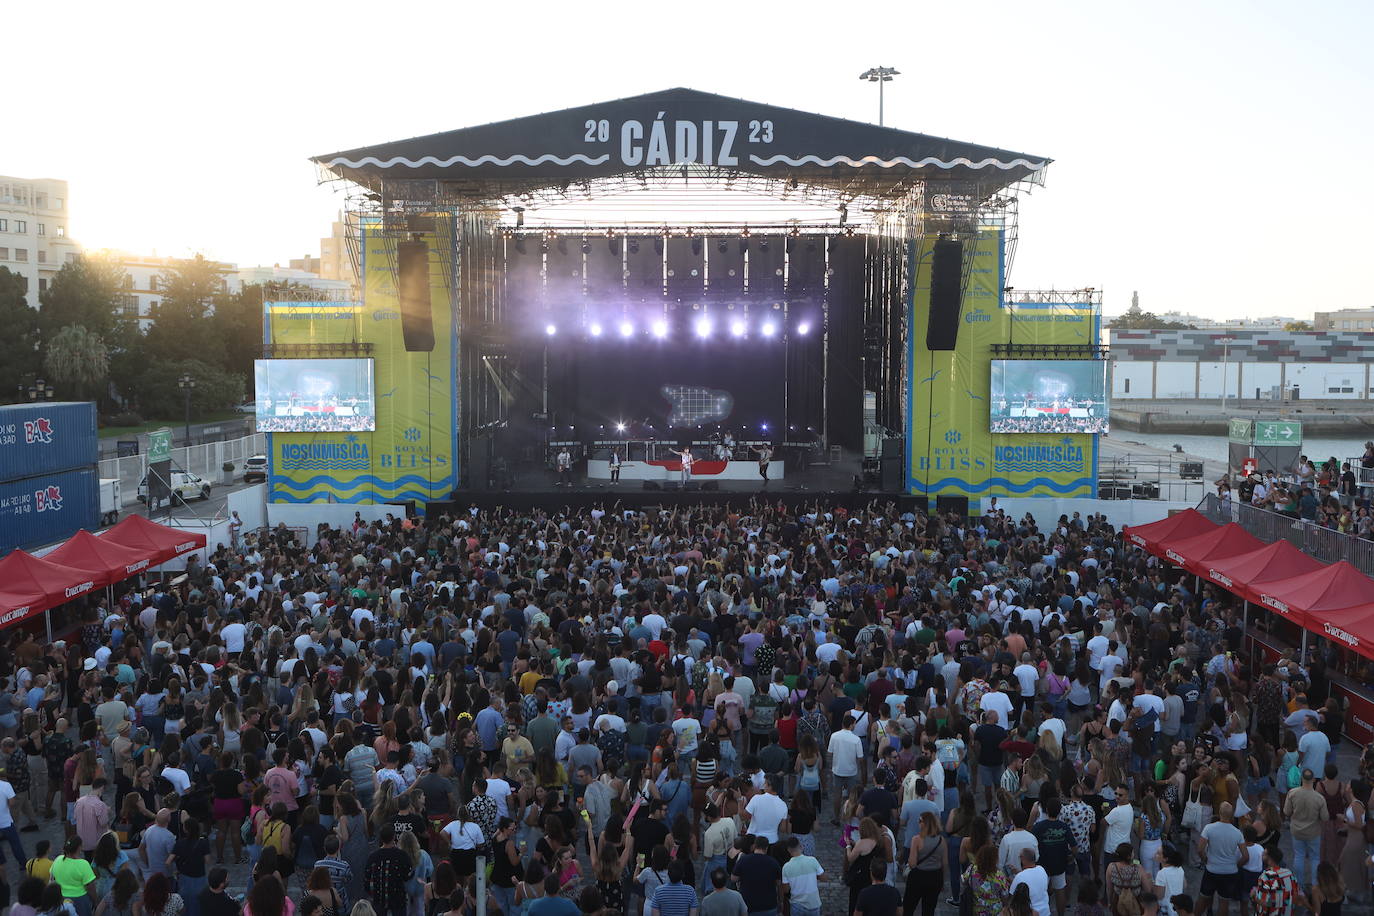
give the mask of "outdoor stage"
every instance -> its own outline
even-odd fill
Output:
[[[580,493],[660,498],[733,499],[761,491],[754,454],[697,455],[712,491],[642,490],[644,483],[671,486],[677,456],[622,454],[621,486],[612,489],[600,449],[616,438],[670,444],[727,439],[773,449],[773,493],[854,494],[856,483],[935,498],[1092,493],[1096,451],[1088,437],[1034,436],[996,443],[988,433],[986,372],[993,345],[1025,349],[1002,355],[1026,359],[1053,343],[1058,358],[1088,358],[1068,342],[1093,340],[1090,307],[1070,317],[1045,306],[1017,321],[1003,295],[1020,189],[1044,182],[1045,157],[683,89],[669,90],[317,156],[321,175],[344,190],[349,252],[358,271],[363,297],[284,291],[265,307],[264,358],[365,360],[375,370],[375,430],[275,431],[268,445],[271,502],[435,502],[457,492],[542,503]],[[581,475],[572,488],[554,488],[548,453],[567,441]]]

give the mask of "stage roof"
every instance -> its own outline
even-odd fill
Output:
[[[399,181],[432,184],[437,196],[493,197],[529,189],[554,187],[650,169],[696,164],[728,172],[752,174],[875,197],[896,197],[906,194],[916,180],[941,182],[955,194],[968,193],[980,200],[1022,179],[1038,180],[1051,159],[1033,155],[747,101],[685,88],[674,89],[318,156],[312,160],[328,173],[380,192]],[[418,187],[407,196],[420,197]]]

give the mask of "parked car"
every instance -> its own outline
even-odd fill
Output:
[[[268,475],[268,463],[266,455],[255,455],[248,458],[245,463],[243,477],[245,484],[258,480],[266,482]]]
[[[255,415],[257,411],[257,407],[256,402],[247,402],[242,404],[238,405],[237,410],[239,413],[251,416]]]
[[[197,475],[188,472],[174,471],[171,474],[171,485],[174,501],[185,502],[195,498],[208,499],[211,491],[211,484]],[[138,483],[138,501],[147,504],[147,474]]]

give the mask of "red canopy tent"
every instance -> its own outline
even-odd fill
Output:
[[[46,609],[49,594],[43,571],[33,564],[38,559],[21,550],[14,550],[0,560],[0,626],[6,626],[19,622],[31,614]]]
[[[1165,559],[1211,581],[1207,574],[1211,561],[1250,553],[1265,546],[1265,542],[1253,536],[1234,522],[1203,533],[1181,538],[1171,537],[1164,539],[1161,545]]]
[[[1299,623],[1309,630],[1328,636],[1324,626],[1335,617],[1354,624],[1363,619],[1367,625],[1361,628],[1374,642],[1374,626],[1367,623],[1374,621],[1374,581],[1345,560],[1296,577],[1274,582],[1258,590],[1261,605]],[[1367,641],[1363,653],[1370,654],[1371,650]],[[1358,648],[1359,638],[1348,633],[1357,642],[1353,647]]]
[[[86,571],[91,576],[95,578],[97,586],[111,585],[142,572],[152,564],[149,551],[123,545],[103,537],[99,537],[84,529],[79,531],[58,548],[46,555],[44,559]]]
[[[1366,606],[1326,612],[1319,625],[1314,624],[1311,628],[1333,642],[1342,643],[1367,657],[1374,658],[1374,606]]]
[[[1122,533],[1129,542],[1143,548],[1154,555],[1160,555],[1159,544],[1165,539],[1171,537],[1186,537],[1208,531],[1220,527],[1195,510],[1190,508],[1157,521],[1137,526],[1125,526]]]
[[[131,515],[111,528],[102,538],[118,545],[137,549],[147,556],[150,565],[157,565],[186,553],[205,547],[207,539],[205,535],[159,525],[141,516]]]
[[[21,550],[14,550],[0,562],[0,600],[0,627],[13,624],[36,612],[45,610],[92,591],[98,584],[88,572],[42,558],[35,557]]]
[[[1250,601],[1259,602],[1259,588],[1272,586],[1325,567],[1323,563],[1284,540],[1279,540],[1248,553],[1224,558],[1208,563],[1206,578],[1226,588],[1235,594]]]

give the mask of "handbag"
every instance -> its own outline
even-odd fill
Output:
[[[1181,820],[1181,827],[1199,832],[1205,825],[1204,818],[1204,807],[1197,798],[1190,797],[1186,802]]]
[[[971,880],[973,872],[973,866],[971,866],[964,871],[962,878],[962,892],[959,905],[959,916],[973,916],[974,910],[974,893],[971,888]]]

